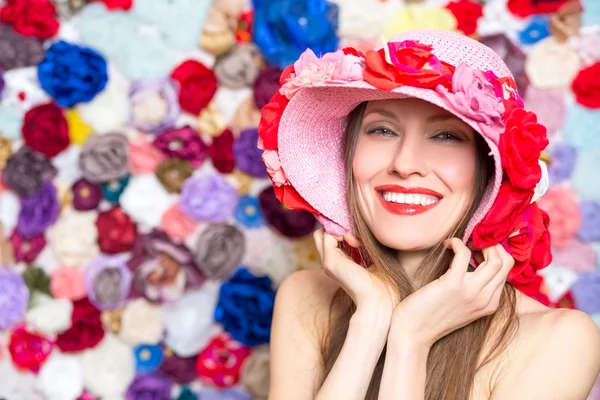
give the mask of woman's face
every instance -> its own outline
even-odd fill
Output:
[[[357,190],[357,200],[363,219],[376,238],[384,245],[402,251],[416,251],[428,249],[443,240],[451,229],[455,227],[474,196],[476,157],[476,131],[450,113],[436,106],[418,99],[395,99],[369,102],[365,111],[356,145],[352,168]]]

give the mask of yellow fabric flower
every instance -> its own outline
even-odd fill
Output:
[[[66,111],[65,115],[68,123],[69,129],[69,134],[72,144],[81,145],[85,143],[90,135],[94,133],[93,128],[85,122],[83,120],[79,114],[75,109],[71,109]]]
[[[225,119],[222,113],[215,104],[213,101],[207,107],[203,109],[198,117],[196,127],[199,132],[206,135],[213,137],[218,136],[222,134],[226,127]]]
[[[12,153],[12,143],[9,139],[0,136],[0,168],[4,168],[5,165],[9,158],[11,157]]]
[[[430,29],[454,31],[457,29],[457,21],[453,14],[448,9],[439,7],[430,4],[418,3],[413,4],[408,4],[400,9],[394,16],[385,23],[383,31],[383,36],[388,39],[397,34],[409,31],[423,29]]]

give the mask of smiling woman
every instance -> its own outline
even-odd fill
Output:
[[[318,58],[309,50],[281,74],[281,89],[263,109],[258,142],[278,199],[288,208],[310,211],[325,227],[314,234],[324,270],[295,272],[281,284],[276,298],[271,339],[271,399],[487,399],[540,398],[585,399],[600,370],[600,333],[591,319],[579,311],[552,310],[522,294],[534,280],[535,273],[551,262],[547,214],[537,206],[544,171],[538,160],[547,143],[545,128],[538,123],[535,114],[525,111],[513,78],[505,64],[492,50],[466,37],[448,32],[416,31],[393,38],[381,49],[363,54],[350,47]],[[536,371],[545,370],[543,386]]]

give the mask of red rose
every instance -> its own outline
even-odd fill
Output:
[[[212,143],[208,150],[209,155],[215,168],[220,172],[226,174],[231,173],[235,166],[235,160],[232,146],[234,141],[233,133],[228,129],[223,132],[220,136],[214,138]]]
[[[505,240],[511,233],[515,232],[517,226],[530,203],[534,193],[533,190],[524,190],[514,186],[508,181],[504,181],[501,186],[498,195],[491,208],[483,220],[475,228],[473,232],[473,244],[476,248],[481,249],[492,246]]]
[[[124,252],[131,251],[136,237],[137,226],[125,212],[118,206],[108,210],[99,213],[96,222],[98,233],[98,243],[102,252],[109,254],[114,254]]]
[[[68,124],[61,109],[54,103],[49,103],[34,107],[25,114],[22,132],[25,144],[49,158],[53,157],[67,148],[70,143]]]
[[[600,81],[598,78],[600,75],[600,62],[597,62],[590,66],[581,70],[572,83],[572,89],[575,95],[577,103],[589,108],[600,108]]]
[[[56,341],[56,345],[64,352],[78,352],[96,346],[103,338],[105,333],[101,320],[101,314],[99,310],[90,303],[89,299],[86,297],[82,299],[75,301],[72,316],[72,326],[66,331],[58,335]]]
[[[285,96],[277,92],[271,99],[267,105],[263,107],[261,114],[261,118],[259,123],[258,132],[260,139],[262,139],[262,145],[265,150],[277,150],[278,148],[277,142],[279,125],[283,112],[289,101]]]
[[[133,3],[133,0],[95,0],[104,3],[107,9],[112,10],[119,9],[128,10],[132,7]]]
[[[466,35],[471,35],[475,33],[477,29],[478,20],[483,14],[483,8],[481,4],[468,0],[458,0],[449,2],[445,7],[454,15],[458,23],[457,28]]]
[[[546,293],[546,289],[544,285],[544,281],[542,276],[538,275],[533,275],[529,283],[523,284],[516,282],[511,282],[511,285],[524,294],[534,299],[547,306],[550,306],[550,300]]]
[[[184,110],[190,113],[197,115],[207,106],[217,90],[217,80],[215,75],[212,70],[195,60],[189,60],[184,62],[180,65],[171,73],[171,77],[179,83],[179,103]]]
[[[546,134],[546,128],[542,125],[537,123],[537,118],[535,114],[524,110],[520,108],[515,108],[507,115],[505,115],[506,129],[504,134],[500,136],[499,149],[503,168],[512,184],[517,187],[523,189],[534,189],[541,178],[541,169],[538,162],[541,152],[548,145],[548,140]]]
[[[44,337],[37,334],[28,332],[24,326],[18,326],[11,333],[9,341],[9,349],[13,362],[18,368],[31,371],[37,373],[42,365],[50,355],[53,348],[53,343]]]
[[[0,22],[12,24],[15,31],[25,36],[32,36],[42,40],[51,38],[57,34],[59,29],[59,22],[56,18],[56,11],[54,5],[48,0],[7,0],[5,7],[0,9]]]
[[[571,0],[508,0],[507,7],[510,12],[517,17],[525,18],[535,14],[548,14],[556,12],[566,3]]]
[[[362,58],[365,58],[365,54],[352,47],[346,47],[342,49],[344,55],[351,55]]]
[[[280,202],[290,210],[305,210],[317,215],[321,214],[315,209],[307,202],[301,196],[295,189],[293,186],[285,185],[280,186],[273,186],[274,191],[275,195]]]
[[[279,82],[281,86],[290,78],[292,73],[294,73],[294,65],[289,65],[283,70],[280,76]]]
[[[454,67],[438,59],[433,55],[431,46],[421,44],[417,42],[406,41],[401,43],[392,43],[391,56],[393,64],[386,62],[384,49],[367,51],[366,56],[367,66],[363,72],[365,81],[382,90],[391,90],[404,85],[432,89],[441,84],[451,90],[451,76],[454,71]],[[441,69],[437,71],[426,66],[439,64]]]

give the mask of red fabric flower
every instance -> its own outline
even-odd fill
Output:
[[[352,47],[346,47],[342,49],[344,55],[351,55],[365,59],[365,54]]]
[[[61,109],[54,103],[49,103],[34,107],[25,114],[22,132],[25,144],[49,158],[53,157],[67,148],[70,143],[68,124]]]
[[[207,106],[217,90],[217,80],[213,71],[198,61],[192,60],[188,60],[181,64],[172,71],[171,77],[179,83],[179,103],[184,110],[190,113],[197,115]]]
[[[12,24],[15,31],[25,36],[32,36],[42,40],[51,38],[57,34],[59,29],[59,22],[56,16],[56,11],[54,5],[48,0],[6,0],[6,6],[0,9],[0,22]]]
[[[557,11],[570,0],[508,0],[507,7],[510,12],[517,17],[525,18],[535,14],[549,14]]]
[[[517,187],[523,189],[534,189],[541,178],[541,169],[538,162],[541,152],[548,144],[548,141],[545,127],[537,122],[537,118],[535,114],[524,110],[520,108],[515,108],[507,115],[505,115],[506,129],[504,134],[500,136],[499,149],[502,165],[505,172],[512,184]]]
[[[481,4],[468,0],[458,0],[449,2],[445,7],[454,15],[458,23],[457,28],[466,35],[471,35],[476,32],[479,18],[483,16],[483,8]]]
[[[214,167],[221,173],[227,174],[232,172],[235,166],[235,160],[233,150],[234,135],[228,128],[220,136],[213,138],[213,141],[208,150],[208,153],[212,161]]]
[[[534,299],[547,306],[551,306],[551,303],[544,285],[544,281],[542,276],[535,274],[531,276],[531,279],[528,283],[524,284],[517,282],[511,282],[511,285],[524,294]]]
[[[125,212],[118,206],[109,210],[99,213],[96,221],[96,225],[98,230],[98,243],[102,252],[109,254],[114,254],[124,252],[131,251],[136,237],[137,226]]]
[[[581,70],[572,82],[572,89],[575,95],[577,103],[589,108],[600,108],[600,79],[597,78],[600,76],[600,61],[598,61],[590,66]]]
[[[75,301],[72,316],[72,326],[66,331],[58,335],[56,341],[56,345],[64,352],[78,352],[95,346],[103,339],[105,332],[101,320],[101,314],[99,310],[93,306],[87,297],[82,299]]]
[[[38,256],[47,244],[46,240],[43,234],[37,235],[29,238],[23,237],[15,228],[10,238],[11,243],[14,250],[15,258],[17,262],[23,261],[27,263],[33,263]]]
[[[498,196],[483,221],[476,226],[473,232],[473,244],[476,248],[481,249],[494,245],[503,241],[512,233],[516,231],[516,228],[530,203],[534,193],[533,190],[524,190],[514,186],[508,181],[504,181],[499,190]]]
[[[239,343],[235,340],[227,333],[223,332],[212,339],[210,343],[200,353],[197,360],[196,369],[198,375],[204,383],[214,386],[222,388],[233,386],[239,381],[241,369],[244,361],[251,353],[250,348]]]
[[[18,368],[31,371],[37,373],[42,365],[48,358],[52,351],[54,344],[43,336],[33,333],[28,332],[24,326],[18,326],[12,332],[9,341],[9,349],[13,362]]]
[[[406,41],[399,43],[388,43],[392,65],[386,61],[384,49],[367,51],[366,56],[367,66],[363,72],[365,81],[382,90],[392,90],[400,86],[406,85],[423,88],[434,88],[441,84],[451,91],[451,76],[455,68],[451,65],[439,60],[431,51],[433,47],[410,41]]]
[[[112,10],[119,9],[128,10],[132,7],[133,3],[133,0],[96,0],[96,1],[104,3],[107,9]]]
[[[258,129],[259,136],[262,141],[263,150],[277,150],[278,148],[277,142],[279,125],[283,112],[289,101],[285,96],[278,92],[272,98],[267,105],[263,107]],[[282,78],[288,69],[287,67],[282,74]]]
[[[275,195],[284,206],[291,210],[305,210],[317,215],[321,214],[315,209],[307,202],[301,196],[296,190],[293,186],[285,185],[280,186],[275,186],[273,187]]]

